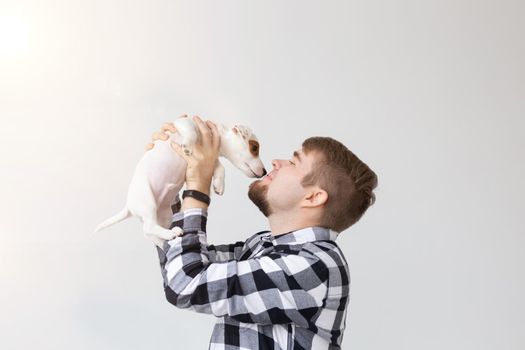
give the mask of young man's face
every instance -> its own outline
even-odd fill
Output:
[[[314,160],[313,152],[306,156],[301,149],[296,151],[291,154],[289,159],[276,159],[272,160],[273,170],[261,179],[250,183],[248,195],[251,200],[260,210],[267,217],[276,212],[285,211],[289,211],[293,208],[298,206],[305,194],[305,190],[300,184],[303,177],[311,171]]]

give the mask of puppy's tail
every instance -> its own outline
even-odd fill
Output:
[[[105,228],[121,221],[131,216],[132,215],[130,211],[126,208],[124,208],[121,212],[99,224],[95,229],[94,232],[95,233]]]

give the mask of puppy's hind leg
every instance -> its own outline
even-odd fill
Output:
[[[180,227],[175,227],[171,230],[163,227],[159,224],[157,216],[157,208],[153,208],[146,216],[142,217],[143,225],[143,231],[145,236],[150,239],[156,244],[159,239],[169,240],[181,235],[183,231]]]
[[[148,237],[153,236],[165,240],[169,240],[181,235],[183,231],[179,227],[175,227],[170,230],[164,228],[158,224],[155,218],[143,218],[143,230],[144,234]]]
[[[159,224],[157,213],[159,204],[157,202],[148,181],[146,179],[146,183],[139,195],[132,196],[134,200],[134,208],[136,208],[138,215],[141,219],[143,224],[143,232],[146,237],[152,239],[157,246],[160,239],[167,240],[171,239],[180,234],[181,229],[175,230],[170,230],[163,227]],[[172,187],[170,183],[167,188],[171,189]]]

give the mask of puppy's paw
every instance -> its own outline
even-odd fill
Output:
[[[183,234],[183,230],[179,227],[173,227],[171,230],[171,231],[173,234],[173,236],[169,239],[173,239],[173,238],[181,236]]]
[[[218,188],[214,187],[214,191],[217,195],[221,195],[222,196],[224,192],[224,188],[220,187],[222,188]]]
[[[218,181],[213,181],[213,188],[215,193],[219,195],[223,195],[224,191],[224,182]]]

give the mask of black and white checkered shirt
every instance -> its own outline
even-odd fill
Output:
[[[206,235],[207,209],[192,208],[174,214],[171,227],[177,226],[183,229],[183,235],[165,242],[162,249],[158,249],[165,293],[168,301],[179,308],[188,308],[198,312],[213,314],[218,318],[210,340],[210,349],[340,349],[345,326],[347,307],[349,300],[349,272],[347,263],[341,251],[335,242],[337,232],[321,227],[308,227],[273,237],[269,231],[258,232],[246,240],[227,245],[208,245]]]

